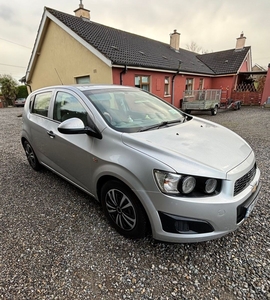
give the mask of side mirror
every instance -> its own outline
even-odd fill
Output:
[[[71,118],[64,121],[58,126],[58,130],[60,133],[67,134],[87,134],[91,136],[95,137],[99,139],[102,139],[102,135],[101,134],[98,130],[84,125],[83,121],[81,119],[77,118]]]

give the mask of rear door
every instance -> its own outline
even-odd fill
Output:
[[[47,90],[38,93],[31,98],[30,107],[30,112],[28,115],[28,120],[29,126],[28,124],[30,135],[30,142],[34,150],[37,155],[40,162],[47,164],[49,163],[49,159],[46,152],[47,147],[46,142],[48,138],[47,131],[49,120],[49,111],[50,105],[54,90]]]

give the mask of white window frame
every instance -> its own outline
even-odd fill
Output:
[[[165,76],[164,81],[164,96],[166,97],[171,95],[170,82],[170,76]]]
[[[137,87],[147,91],[150,92],[150,76],[148,75],[135,75],[134,82],[135,87]],[[147,78],[147,82],[144,81],[144,78]],[[136,79],[138,80],[136,83]],[[147,87],[147,89],[144,88]]]
[[[84,75],[86,76],[81,76],[75,77],[75,80],[76,84],[89,84],[91,83],[90,79],[90,75]]]

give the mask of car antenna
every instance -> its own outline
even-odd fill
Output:
[[[58,73],[56,67],[55,70],[60,81],[63,86],[63,83]]]

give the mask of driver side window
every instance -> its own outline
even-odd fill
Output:
[[[62,122],[68,119],[76,117],[82,120],[85,126],[87,125],[87,112],[78,100],[77,98],[70,94],[65,92],[57,92],[56,98],[55,99],[53,115],[53,119],[57,121]]]

